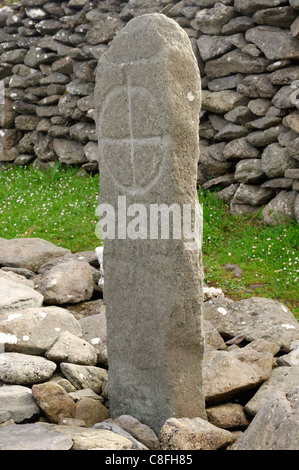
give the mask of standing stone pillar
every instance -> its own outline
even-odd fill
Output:
[[[194,214],[200,214],[196,188],[197,166],[199,154],[198,132],[201,97],[200,77],[197,64],[188,36],[176,22],[161,14],[146,14],[130,21],[116,36],[109,49],[99,60],[96,80],[95,101],[100,160],[100,212],[103,218],[105,286],[104,291],[107,319],[108,378],[110,411],[112,415],[131,414],[157,432],[169,417],[205,417],[201,372],[203,349],[202,318],[202,270],[201,251],[195,231],[195,221],[201,222],[200,217],[195,218]],[[195,244],[182,228],[182,213],[191,206]],[[108,227],[109,204],[115,213],[115,230]],[[114,221],[114,215],[110,215],[109,222]],[[169,225],[164,220],[168,213]]]

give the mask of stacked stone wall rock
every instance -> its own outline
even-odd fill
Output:
[[[0,100],[0,164],[32,165],[41,169],[53,165],[57,161],[63,164],[77,164],[89,172],[98,172],[98,156],[93,97],[96,65],[102,54],[107,50],[112,39],[132,18],[147,13],[160,12],[175,20],[189,35],[202,77],[203,101],[199,131],[201,152],[198,167],[198,185],[204,189],[216,189],[219,197],[228,203],[232,214],[255,213],[263,209],[264,222],[271,225],[290,220],[299,220],[299,29],[299,0],[127,0],[72,0],[63,2],[42,0],[22,0],[18,3],[0,10],[0,83],[4,88],[5,99]]]

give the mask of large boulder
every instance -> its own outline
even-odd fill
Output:
[[[72,259],[70,260],[59,264],[42,274],[36,288],[44,297],[44,303],[54,305],[71,304],[81,302],[88,300],[92,297],[94,286],[91,268],[88,262],[81,260]]]

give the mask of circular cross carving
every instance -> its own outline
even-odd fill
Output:
[[[162,173],[163,161],[168,143],[168,139],[164,134],[164,118],[161,114],[155,98],[146,88],[131,85],[130,79],[127,77],[127,83],[111,90],[106,96],[99,119],[99,148],[102,162],[105,166],[116,186],[126,194],[143,194],[152,188],[158,181]]]

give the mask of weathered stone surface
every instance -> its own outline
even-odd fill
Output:
[[[84,149],[83,145],[79,142],[75,140],[64,139],[60,138],[54,138],[53,143],[53,147],[55,151],[58,156],[61,163],[70,164],[76,164],[83,163],[87,161],[87,159],[84,154]]]
[[[233,18],[227,23],[223,26],[221,30],[222,34],[232,34],[244,32],[248,29],[254,26],[254,22],[253,22],[252,18],[251,18],[247,16],[240,16],[236,18]]]
[[[213,299],[204,303],[204,317],[212,323],[219,333],[230,337],[234,337],[240,334],[245,334],[248,341],[253,341],[257,339],[262,339],[276,343],[283,351],[289,351],[291,346],[291,342],[299,338],[299,328],[298,323],[290,310],[280,302],[264,298],[254,297],[235,302],[229,299]]]
[[[291,189],[293,185],[294,180],[291,178],[285,178],[281,177],[283,178],[277,178],[271,179],[262,183],[261,187],[267,188],[271,188],[275,189],[280,188],[287,189]]]
[[[291,25],[290,27],[291,31],[292,34],[294,38],[298,39],[299,37],[299,21],[298,16]]]
[[[297,192],[295,191],[289,191],[283,190],[264,207],[262,214],[264,223],[271,226],[285,224],[289,222],[294,220],[294,208]]]
[[[211,180],[210,180],[202,185],[202,189],[204,190],[217,186],[226,186],[234,182],[235,178],[234,177],[234,173],[229,173],[231,174],[228,174],[214,178]]]
[[[231,124],[228,124],[219,131],[213,138],[217,141],[230,141],[233,139],[241,138],[249,134],[249,129],[242,125],[238,125],[229,123]]]
[[[13,101],[8,98],[3,99],[5,100],[1,100],[0,105],[0,127],[8,129],[14,127],[14,120],[16,116],[16,112],[13,109]],[[1,144],[0,144],[2,147],[2,137],[0,140]],[[4,150],[3,147],[2,150]]]
[[[34,115],[18,115],[15,119],[15,125],[16,129],[22,130],[25,131],[30,131],[36,129],[37,126],[39,122],[39,117]]]
[[[243,94],[252,98],[272,98],[277,91],[277,87],[273,85],[270,79],[269,74],[261,74],[257,75],[248,75],[238,84],[237,88],[238,92],[243,93]]]
[[[226,429],[245,428],[249,426],[249,421],[245,414],[244,410],[242,406],[236,403],[229,403],[225,404],[222,404],[207,408],[207,418],[209,422],[215,426]]]
[[[296,133],[298,134],[299,132],[299,115],[297,114],[291,114],[287,116],[286,116],[284,121],[283,122],[292,130]]]
[[[220,161],[214,158],[213,157],[211,151],[211,147],[202,148],[200,152],[200,158],[199,162],[201,166],[204,170],[206,174],[215,178],[226,175],[230,171],[231,167],[231,162],[224,161]]]
[[[137,450],[148,450],[148,448],[144,445],[138,441],[127,432],[119,426],[115,424],[109,420],[105,420],[104,422],[101,422],[94,424],[93,428],[96,429],[100,429],[107,430],[120,435],[132,442],[132,449]]]
[[[286,3],[282,0],[235,0],[235,6],[236,10],[243,14],[247,15],[251,15],[252,14],[258,10],[269,7],[269,8],[274,7],[280,6],[281,4]]]
[[[295,159],[298,160],[299,160],[299,137],[298,137],[287,144],[287,148],[290,156]]]
[[[67,331],[63,331],[59,336],[48,351],[46,353],[46,357],[50,360],[57,362],[69,362],[74,364],[91,365],[96,365],[97,361],[97,352],[95,348],[90,344],[86,341],[72,334]]]
[[[228,112],[237,106],[244,104],[247,102],[246,98],[242,94],[235,91],[228,90],[216,92],[210,92],[206,90],[202,90],[202,108],[209,111],[216,113],[223,114]]]
[[[282,6],[280,7],[264,9],[258,11],[254,14],[252,18],[255,23],[259,24],[275,26],[279,26],[285,28],[291,27],[292,22],[296,19],[297,15],[294,9],[288,6]]]
[[[232,122],[236,124],[245,124],[255,118],[255,116],[250,110],[247,106],[237,106],[237,107],[225,114],[224,117],[226,120]]]
[[[5,266],[20,267],[29,269],[35,272],[37,272],[40,266],[51,259],[70,253],[70,250],[57,246],[47,241],[38,238],[16,239],[8,240],[0,237],[0,265]]]
[[[245,183],[241,183],[234,195],[233,202],[239,204],[248,204],[252,206],[259,206],[269,201],[275,194],[272,189],[264,188],[250,184]]]
[[[209,78],[217,78],[222,77],[236,73],[240,73],[249,74],[247,73],[256,74],[266,72],[267,66],[269,65],[269,61],[263,57],[253,57],[237,49],[232,51],[225,54],[217,59],[210,60],[206,63],[205,70],[206,73]]]
[[[281,120],[281,118],[274,116],[267,116],[260,118],[250,122],[247,125],[248,128],[253,129],[267,129],[278,124],[280,124]]]
[[[262,169],[266,175],[270,178],[282,177],[287,169],[294,167],[295,161],[289,155],[287,148],[283,148],[277,143],[272,143],[264,150],[262,154],[261,161]]]
[[[101,368],[93,366],[88,366],[72,364],[65,363],[61,363],[61,370],[65,377],[78,389],[88,388],[92,390],[96,393],[100,393],[102,389],[103,384],[107,376],[107,371]]]
[[[199,30],[203,33],[208,34],[217,34],[221,33],[222,26],[234,17],[235,13],[233,7],[225,5],[222,3],[216,3],[212,9],[202,9],[196,13],[195,22],[198,26]]]
[[[249,101],[248,106],[248,107],[255,115],[260,116],[265,116],[268,110],[271,105],[271,103],[269,100],[260,98],[256,98],[258,99],[251,100]]]
[[[66,85],[66,91],[72,95],[85,96],[86,96],[90,95],[93,91],[94,86],[93,85],[93,84],[79,79],[75,79]]]
[[[103,14],[102,12],[101,16],[94,25],[94,26],[91,30],[87,32],[86,36],[86,40],[89,44],[96,45],[106,43],[112,40],[117,33],[119,31],[123,28],[124,24],[122,20],[116,16],[109,14]]]
[[[116,207],[119,194],[126,194],[127,205],[137,201],[147,207],[152,203],[188,203],[197,208],[196,181],[196,170],[198,159],[198,118],[200,103],[200,77],[188,37],[176,23],[162,15],[153,14],[139,17],[131,21],[117,36],[106,53],[102,55],[99,62],[95,95],[100,153],[101,189],[101,203],[108,202]],[[153,245],[151,240],[104,240],[105,298],[108,322],[109,402],[112,415],[131,414],[157,432],[169,416],[199,416],[204,413],[200,373],[202,350],[201,319],[201,283],[200,252],[196,250],[185,250],[181,240],[160,240]],[[182,155],[182,151],[190,157],[173,162],[173,154]],[[170,276],[157,277],[157,265]],[[184,280],[172,265],[184,270]],[[142,311],[142,320],[136,332],[136,321]],[[156,291],[156,297],[150,296],[150,291]],[[171,298],[165,296],[165,292],[172,292]],[[180,315],[185,310],[185,321]],[[158,333],[156,326],[158,321],[160,325]],[[187,284],[189,294],[185,296]],[[117,337],[117,348],[113,341]],[[159,321],[155,315],[159,311]]]
[[[109,411],[99,400],[95,400],[92,398],[86,397],[79,400],[76,405],[76,411],[75,415],[76,419],[79,419],[84,421],[87,427],[92,427],[95,423],[99,423],[108,419],[109,415]]]
[[[253,159],[256,159],[259,155],[259,150],[250,144],[247,140],[248,139],[244,137],[232,141],[227,143],[223,152],[224,157],[228,160]]]
[[[133,446],[132,442],[128,439],[120,435],[110,431],[102,429],[86,428],[81,428],[77,426],[43,424],[43,426],[55,432],[71,438],[73,442],[72,450],[130,450]]]
[[[96,314],[79,320],[80,325],[82,329],[82,337],[87,341],[100,353],[107,349],[106,341],[107,333],[105,307],[102,312]],[[100,310],[97,306],[96,313]]]
[[[19,385],[29,385],[39,383],[49,379],[52,376],[56,369],[56,364],[46,359],[41,357],[11,352],[0,354],[0,380],[6,384]]]
[[[248,160],[242,160],[237,163],[236,168],[235,175],[235,179],[237,182],[250,184],[253,183],[259,183],[264,175],[262,168],[261,159],[250,159]]]
[[[24,308],[38,307],[42,305],[43,301],[43,296],[39,293],[35,291],[32,287],[28,286],[23,283],[17,282],[8,278],[1,276],[0,285],[0,315],[8,312],[12,312]]]
[[[69,417],[74,418],[76,410],[76,405],[74,401],[70,398],[68,394],[63,387],[52,381],[32,386],[32,393],[33,397],[39,406],[44,412],[49,420],[53,423],[58,423],[60,417]]]
[[[175,418],[168,419],[163,426],[159,434],[160,446],[161,450],[216,450],[225,447],[233,442],[233,435],[228,431],[217,427],[205,420],[197,417],[193,418],[194,419],[182,418],[177,419]]]
[[[238,184],[232,184],[227,187],[223,189],[217,193],[217,197],[221,200],[222,200],[228,203],[231,201],[237,188],[238,188]]]
[[[18,130],[14,129],[0,129],[0,161],[13,161],[18,155],[15,148],[21,138],[22,134]]]
[[[115,424],[120,427],[127,432],[138,441],[143,444],[149,449],[159,449],[159,441],[157,436],[151,428],[146,425],[142,423],[132,416],[128,415],[122,415],[114,418],[110,418],[105,422]]]
[[[290,391],[286,392],[273,390],[272,394],[267,400],[252,421],[250,426],[231,448],[231,450],[298,450],[299,435],[298,430],[299,408],[299,387],[297,386]]]
[[[34,399],[33,399],[31,390],[27,387],[19,385],[4,385],[0,387],[0,416],[6,414],[4,421],[8,421],[9,419],[13,419],[15,423],[20,423],[35,416],[39,416],[40,410]],[[0,417],[0,423],[2,421]]]
[[[54,60],[58,58],[57,54],[53,52],[46,52],[40,47],[31,46],[24,59],[24,63],[28,66],[34,68],[38,68],[39,65],[46,63],[50,63],[54,61]]]
[[[34,423],[32,424],[13,424],[0,428],[0,450],[69,450],[73,447],[73,442],[70,436],[61,434],[47,429],[40,423]]]
[[[291,84],[294,80],[299,79],[299,67],[295,65],[294,66],[286,67],[275,71],[271,74],[270,78],[273,84],[278,85],[286,85]]]
[[[272,99],[272,103],[278,108],[283,109],[287,109],[293,107],[293,104],[291,100],[292,99],[291,97],[294,91],[294,88],[290,87],[292,86],[282,86],[273,97]]]
[[[274,369],[269,379],[264,382],[258,390],[250,401],[245,405],[245,409],[248,414],[252,416],[256,415],[260,409],[264,406],[265,402],[276,392],[290,393],[295,387],[299,387],[299,369],[298,365],[293,367],[285,366],[281,366]]]
[[[283,126],[276,126],[268,129],[249,133],[247,137],[246,137],[248,142],[252,145],[258,147],[265,147],[268,145],[277,141],[278,137],[282,130]]]
[[[258,46],[269,60],[290,59],[298,59],[299,55],[299,40],[295,39],[289,31],[274,27],[268,26],[257,26],[259,27],[248,29],[245,35],[247,41],[252,42]]]
[[[37,355],[45,353],[59,336],[60,332],[67,331],[77,336],[82,336],[82,331],[80,325],[74,317],[68,310],[57,307],[41,307],[39,308],[19,309],[18,312],[2,314],[0,318],[0,341],[4,346],[6,351],[17,352],[25,354],[33,354]]]
[[[85,156],[89,162],[98,162],[99,158],[98,146],[96,142],[89,141],[84,147],[84,152]]]
[[[25,57],[27,53],[27,49],[23,49],[19,48],[21,49],[16,49],[11,51],[3,52],[0,57],[0,61],[3,63],[8,62],[6,63],[11,63],[16,64],[23,63]]]
[[[256,387],[266,380],[270,375],[272,370],[273,356],[270,352],[260,352],[255,350],[249,345],[246,347],[229,351],[220,351],[206,348],[203,366],[203,378],[205,386],[205,396],[207,404],[213,404],[229,400],[244,391]]]
[[[90,140],[95,140],[95,128],[94,124],[88,123],[77,123],[70,127],[70,137],[84,143],[88,142]]]
[[[234,74],[225,77],[217,78],[208,81],[208,89],[211,91],[220,91],[230,89],[235,89],[244,77],[244,75],[242,74]]]
[[[58,305],[70,303],[77,303],[83,301],[89,300],[92,296],[94,290],[91,267],[86,261],[81,261],[73,259],[57,265],[42,275],[36,288],[44,297],[44,303],[47,304]]]
[[[222,55],[227,52],[228,52],[234,48],[232,42],[220,36],[208,35],[203,34],[197,41],[197,43],[200,55],[204,61],[210,60]]]

